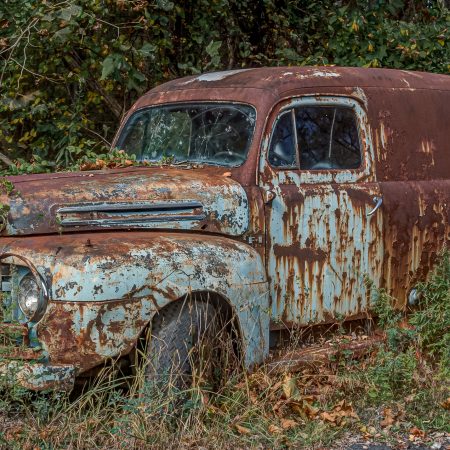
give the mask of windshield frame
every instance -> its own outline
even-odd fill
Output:
[[[127,115],[118,131],[113,148],[120,149],[122,143],[126,136],[125,131],[127,126],[136,115],[154,108],[158,108],[176,106],[203,105],[244,106],[251,108],[254,114],[254,121],[253,128],[249,134],[246,150],[245,157],[242,161],[235,164],[229,163],[227,164],[208,160],[202,161],[189,160],[183,161],[164,161],[163,165],[177,166],[184,165],[197,167],[208,166],[235,168],[241,167],[247,162],[256,134],[258,118],[258,111],[255,105],[247,102],[223,99],[224,100],[208,100],[196,99],[187,101],[164,102],[143,106],[134,110],[131,114]],[[144,163],[153,163],[160,166],[161,160],[143,159],[136,158],[137,161]]]

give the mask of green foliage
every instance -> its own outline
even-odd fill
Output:
[[[0,3],[0,152],[14,159],[20,158],[18,171],[33,172],[73,166],[79,158],[94,152],[103,153],[124,113],[142,92],[160,83],[180,76],[213,70],[271,65],[333,64],[355,66],[404,68],[448,73],[450,60],[448,43],[449,13],[441,0],[424,1],[388,0],[307,1],[243,0],[148,1],[144,0],[69,0],[64,2],[33,0],[5,0]]]
[[[404,314],[395,309],[393,299],[383,291],[378,291],[374,309],[378,317],[379,324],[385,331],[387,339],[387,348],[378,353],[374,364],[368,369],[367,376],[371,383],[369,394],[377,403],[388,400],[400,399],[426,378],[418,372],[428,366],[437,368],[438,377],[448,381],[450,374],[450,252],[446,251],[441,256],[438,264],[427,282],[421,283],[418,287],[421,299],[418,309],[412,311],[406,324],[403,322]],[[424,359],[419,356],[422,350]],[[419,368],[419,362],[423,367]]]
[[[378,353],[374,364],[368,368],[367,375],[368,379],[371,380],[372,386],[368,392],[369,397],[377,403],[389,400],[400,399],[411,392],[412,387],[416,385],[414,377],[417,366],[417,360],[414,353],[414,348],[410,347],[404,352],[388,351],[382,350]]]
[[[415,311],[411,318],[410,322],[414,326],[419,337],[418,341],[421,349],[430,353],[439,362],[442,374],[445,379],[450,379],[450,252],[448,251],[442,254],[441,263],[433,273],[429,282],[420,284],[418,288],[421,297],[419,310]]]

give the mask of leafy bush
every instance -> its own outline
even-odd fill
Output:
[[[421,283],[418,287],[421,299],[419,309],[412,314],[410,322],[415,328],[418,338],[418,343],[421,349],[430,353],[436,360],[440,366],[443,377],[448,380],[450,377],[450,252],[448,251],[441,256],[441,261],[427,283]]]
[[[369,395],[378,402],[393,399],[401,398],[411,391],[414,386],[425,389],[425,385],[435,382],[429,376],[433,371],[433,366],[438,368],[438,376],[448,381],[450,374],[450,254],[447,250],[440,257],[438,263],[427,282],[422,283],[417,287],[421,298],[418,309],[411,311],[405,324],[406,316],[404,312],[399,311],[394,308],[395,299],[391,298],[384,290],[376,291],[376,301],[374,309],[378,317],[379,325],[383,327],[387,338],[387,349],[380,351],[376,356],[374,363],[367,371],[367,376],[372,386]]]
[[[58,167],[72,167],[81,156],[94,152],[102,153],[110,144],[114,132],[124,113],[139,95],[156,85],[176,77],[214,70],[271,65],[337,64],[350,66],[389,67],[449,73],[449,53],[448,34],[450,15],[441,0],[381,0],[301,1],[249,0],[196,0],[191,2],[162,0],[151,2],[144,0],[73,0],[62,2],[34,0],[3,0],[0,4],[0,151],[13,159],[22,158],[21,164],[32,163],[25,171],[50,171]]]
[[[387,351],[382,350],[378,353],[373,365],[367,370],[367,376],[373,386],[369,390],[368,395],[378,403],[388,400],[399,399],[410,393],[412,388],[415,384],[414,374],[417,368],[417,360],[413,348],[409,348],[404,352]]]

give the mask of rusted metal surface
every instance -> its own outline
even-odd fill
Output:
[[[268,292],[263,262],[259,254],[246,244],[223,237],[174,233],[155,233],[136,232],[132,234],[120,233],[51,236],[4,239],[3,252],[26,256],[46,278],[51,298],[44,318],[35,326],[36,334],[51,364],[75,363],[79,372],[90,369],[105,359],[129,352],[142,330],[156,312],[169,302],[179,299],[192,292],[212,292],[220,295],[229,302],[238,319],[246,352],[246,363],[251,365],[261,361],[268,349],[269,316],[268,311]]]
[[[178,229],[238,235],[242,234],[248,229],[248,201],[242,186],[225,175],[225,168],[184,169],[165,168],[135,168],[102,172],[43,175],[10,177],[20,195],[1,196],[0,202],[11,207],[6,228],[1,234],[12,235],[38,234],[101,229],[133,228],[140,229]]]
[[[0,360],[0,382],[3,387],[13,387],[18,384],[27,389],[41,391],[50,390],[66,391],[70,392],[73,389],[75,377],[75,371],[74,366],[50,365],[42,364],[34,362],[30,363],[25,363],[21,361],[9,360]]]
[[[379,193],[373,166],[373,150],[368,130],[369,124],[362,107],[354,100],[337,97],[316,97],[306,96],[281,106],[280,111],[291,106],[335,104],[354,107],[360,124],[364,158],[361,168],[356,170],[325,170],[317,171],[272,169],[267,159],[270,131],[264,145],[260,163],[261,177],[263,189],[273,192],[274,196],[267,208],[268,270],[271,276],[272,319],[275,324],[280,323],[286,326],[327,321],[339,315],[354,315],[367,310],[370,298],[365,279],[379,279],[383,250],[382,227],[382,216],[379,212],[373,216],[366,216],[373,207],[372,201]]]
[[[8,359],[27,360],[33,360],[35,361],[40,359],[44,356],[42,350],[38,349],[30,348],[22,346],[18,347],[14,347],[10,346],[0,346],[0,358]]]
[[[12,206],[0,240],[0,253],[21,256],[14,264],[23,264],[25,258],[45,281],[50,297],[44,318],[28,325],[29,342],[39,341],[42,349],[35,353],[44,366],[73,365],[74,374],[85,372],[106,359],[128,353],[141,332],[161,307],[194,291],[218,293],[237,315],[246,350],[245,359],[247,366],[262,361],[268,353],[269,320],[273,329],[302,324],[333,321],[338,317],[360,317],[369,311],[371,296],[366,281],[387,289],[404,306],[409,289],[428,275],[440,250],[450,243],[450,141],[447,130],[450,113],[450,81],[448,76],[380,69],[302,67],[255,69],[194,76],[164,84],[144,95],[132,108],[117,133],[135,110],[158,104],[184,102],[238,102],[252,104],[257,112],[255,131],[247,159],[240,167],[148,167],[89,172],[11,177],[16,192],[1,196],[0,202]],[[324,169],[319,170],[279,169],[270,166],[267,157],[273,126],[280,112],[297,105],[342,105],[353,110],[357,118],[362,156],[362,167],[350,170]],[[24,345],[23,358],[31,355],[25,334]],[[374,198],[383,200],[374,214]]]
[[[418,282],[425,280],[428,274],[433,267],[440,251],[445,247],[450,248],[450,180],[428,181],[394,182],[380,182],[380,188],[384,201],[383,211],[384,215],[384,243],[383,276],[381,283],[393,297],[404,303],[406,295]]]

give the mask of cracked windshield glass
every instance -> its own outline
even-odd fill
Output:
[[[202,104],[167,105],[150,108],[136,112],[128,121],[123,130],[117,146],[130,154],[134,154],[138,160],[161,162],[175,164],[192,163],[231,166],[237,166],[243,163],[246,159],[254,129],[256,116],[255,109],[247,105],[206,103]]]

